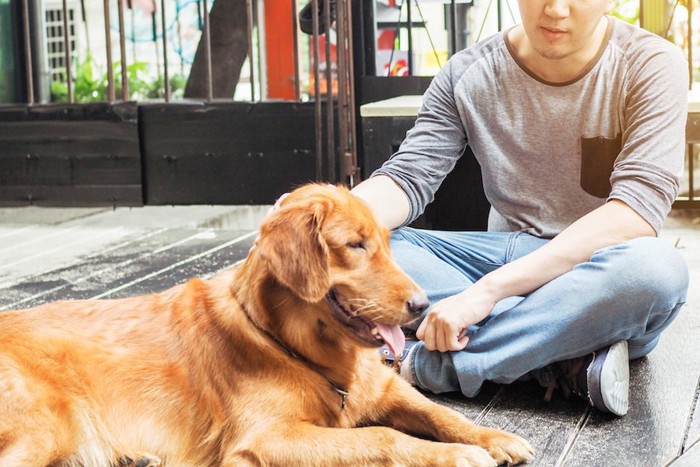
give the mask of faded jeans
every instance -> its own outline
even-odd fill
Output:
[[[428,351],[422,343],[418,343],[409,363],[413,378],[419,387],[436,393],[458,391],[469,397],[476,396],[485,381],[509,383],[551,363],[585,355],[622,340],[628,341],[630,359],[647,355],[657,345],[661,333],[673,320],[685,301],[689,280],[686,262],[674,246],[660,238],[644,237],[596,251],[590,259],[524,297],[510,297],[499,302],[488,317],[468,330],[469,342],[464,350],[452,352]],[[464,290],[487,273],[537,249],[549,241],[525,233],[477,232],[445,232],[402,228],[392,233],[391,246],[395,260],[426,292],[432,304]]]

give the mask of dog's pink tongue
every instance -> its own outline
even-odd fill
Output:
[[[390,326],[381,324],[377,324],[377,329],[379,334],[388,346],[396,358],[399,358],[405,346],[405,337],[401,329],[398,325]]]

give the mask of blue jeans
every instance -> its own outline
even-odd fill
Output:
[[[524,297],[510,297],[499,302],[487,318],[469,329],[469,342],[464,350],[444,353],[427,350],[421,342],[412,354],[410,364],[413,378],[419,387],[435,393],[461,391],[467,398],[476,396],[485,381],[509,383],[551,363],[585,355],[621,340],[627,340],[631,359],[643,357],[657,345],[661,333],[673,320],[685,301],[689,279],[687,265],[678,251],[663,239],[644,237],[596,251],[590,259]],[[541,247],[549,241],[525,233],[479,232],[444,232],[403,228],[392,233],[391,246],[395,260],[426,292],[432,303],[462,291],[486,274]]]

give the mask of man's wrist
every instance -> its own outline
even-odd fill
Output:
[[[484,300],[488,302],[491,306],[495,306],[498,301],[505,297],[501,296],[503,288],[499,286],[498,279],[492,274],[487,274],[479,280],[468,290],[472,293],[480,294]]]

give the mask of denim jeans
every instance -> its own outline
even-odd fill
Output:
[[[585,355],[621,340],[627,340],[631,359],[643,357],[657,345],[661,333],[673,320],[685,301],[689,280],[686,262],[674,246],[660,238],[644,237],[595,251],[590,259],[524,297],[509,297],[499,302],[487,318],[469,329],[469,342],[464,350],[452,352],[428,351],[421,342],[412,353],[410,365],[413,378],[419,387],[436,393],[460,391],[467,397],[476,396],[485,381],[509,383],[551,363]],[[549,241],[525,233],[481,232],[445,232],[402,228],[392,233],[391,246],[395,260],[426,292],[432,304],[444,298],[462,291],[486,274],[541,247]]]

